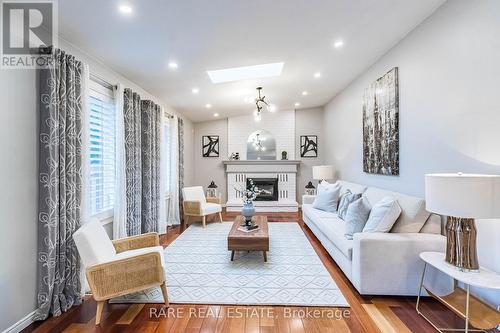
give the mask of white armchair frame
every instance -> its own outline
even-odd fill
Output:
[[[206,226],[206,217],[209,215],[218,214],[220,223],[223,223],[222,216],[222,206],[218,198],[206,198],[203,192],[203,186],[196,186],[192,187],[186,187],[182,189],[183,197],[183,201],[184,219],[186,226],[191,222],[189,217],[202,217],[202,224],[205,229]],[[207,204],[218,205],[218,207],[214,207],[215,211],[211,210],[207,212],[205,208]]]

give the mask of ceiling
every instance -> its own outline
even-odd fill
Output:
[[[196,0],[59,0],[59,32],[61,36],[158,97],[193,121],[213,120],[216,112],[220,117],[247,114],[254,110],[253,104],[245,103],[244,98],[255,98],[257,86],[264,86],[263,94],[281,110],[291,110],[298,101],[300,109],[324,105],[442,4],[445,0]],[[206,71],[234,67],[262,64],[274,62],[285,62],[282,75],[277,77],[216,84],[211,83]],[[124,3],[133,9],[132,14],[123,14],[117,8]],[[336,40],[343,40],[344,46],[336,49],[333,45]],[[173,60],[179,65],[173,71],[168,65]],[[192,94],[193,88],[199,88],[199,94]],[[312,75],[317,72],[322,73],[319,79]],[[207,103],[212,105],[211,109],[206,108]],[[307,97],[301,94],[307,90]]]

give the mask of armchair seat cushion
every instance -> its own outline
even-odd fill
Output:
[[[203,215],[206,215],[218,213],[222,211],[222,207],[220,204],[210,203],[202,203],[201,207],[201,211]]]
[[[119,260],[137,256],[140,255],[148,253],[157,252],[160,254],[162,267],[166,268],[165,267],[164,254],[164,250],[162,246],[156,246],[152,247],[148,247],[131,250],[126,251],[118,253],[111,261]]]

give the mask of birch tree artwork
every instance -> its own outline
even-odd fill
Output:
[[[363,170],[367,173],[386,175],[399,175],[399,102],[398,79],[398,68],[395,67],[371,84],[365,91],[363,98]]]

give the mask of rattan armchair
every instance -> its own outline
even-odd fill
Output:
[[[182,189],[183,197],[183,201],[184,219],[186,224],[190,224],[190,217],[201,217],[203,227],[207,226],[206,225],[206,216],[213,214],[218,214],[220,223],[222,220],[222,206],[219,199],[215,198],[211,198],[207,199],[204,194],[202,186],[196,186],[192,187],[186,187]]]
[[[159,243],[159,237],[157,233],[149,233],[117,240],[111,241],[99,221],[94,220],[80,228],[73,236],[77,247],[86,269],[86,276],[93,296],[97,303],[97,308],[95,321],[96,325],[100,324],[102,311],[106,301],[112,298],[122,296],[154,287],[160,287],[164,298],[165,305],[169,306],[164,268],[163,249]]]

